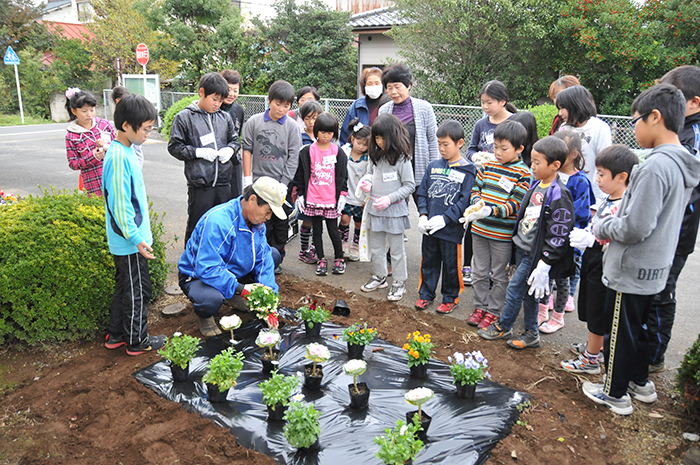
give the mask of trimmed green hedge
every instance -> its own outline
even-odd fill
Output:
[[[697,415],[700,411],[700,334],[694,343],[687,351],[679,368],[676,380],[677,384],[677,388],[683,396],[682,405],[690,414]]]
[[[105,230],[105,212],[103,198],[89,198],[78,191],[56,192],[52,190],[39,197],[31,196],[15,204],[0,207],[0,344],[7,339],[23,341],[29,344],[73,340],[92,335],[105,328],[109,318],[109,310],[114,287],[114,262],[108,248]],[[154,239],[153,249],[158,258],[149,263],[155,298],[163,288],[169,265],[165,263],[165,245],[162,241],[163,227],[156,214],[151,214],[151,223]]]
[[[168,142],[170,134],[175,115],[179,112],[187,107],[191,103],[196,100],[199,100],[199,95],[194,96],[186,97],[175,102],[165,113],[163,120],[163,125],[161,133]]]
[[[558,109],[553,104],[544,104],[530,107],[524,109],[533,113],[537,122],[538,134],[539,140],[549,135],[554,117],[558,114]]]

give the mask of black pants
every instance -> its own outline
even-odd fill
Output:
[[[609,289],[606,295],[605,313],[607,326],[604,342],[604,349],[606,369],[607,374],[604,392],[609,395],[618,398],[623,397],[627,392],[628,384],[631,380],[641,386],[648,381],[649,339],[646,327],[654,295],[638,295],[622,293]]]
[[[461,244],[448,241],[429,235],[422,235],[422,253],[419,286],[419,297],[432,302],[436,297],[436,288],[441,275],[442,279],[441,292],[443,296],[442,302],[447,303],[454,302],[456,305],[459,301],[459,296],[464,289],[461,270]]]
[[[266,236],[268,244],[272,247],[278,250],[281,258],[280,263],[285,258],[285,246],[289,238],[289,219],[281,220],[273,214],[270,220],[266,221]],[[286,199],[287,204],[282,207],[288,216],[292,211],[291,204],[291,188],[288,187],[288,191]]]
[[[110,312],[110,320],[108,328],[109,333],[113,335],[123,335],[128,345],[137,345],[147,337],[147,326],[148,306],[152,293],[151,282],[149,273],[148,260],[139,253],[114,257],[116,271],[115,276],[115,287]]]
[[[602,282],[602,276],[603,268],[602,261],[603,253],[602,248],[599,244],[595,244],[593,248],[586,248],[582,258],[581,277],[579,282],[578,309],[579,320],[587,323],[588,330],[595,335],[600,336],[604,336],[606,332],[605,304],[606,300],[607,288]]]
[[[652,303],[652,307],[647,324],[650,346],[650,353],[649,364],[655,365],[663,363],[665,359],[665,353],[668,347],[674,322],[676,310],[676,287],[678,278],[687,260],[688,254],[676,254],[667,279],[666,287],[659,294],[655,295]]]
[[[313,242],[318,258],[321,259],[325,258],[322,234],[323,236],[323,225],[324,219],[334,249],[335,259],[342,259],[343,255],[342,244],[338,227],[338,220],[325,218],[321,216],[314,216],[312,219]]]
[[[242,164],[233,164],[232,167],[233,168],[232,175],[230,183],[231,192],[230,197],[232,199],[238,197],[242,194],[243,190],[242,177]]]
[[[191,278],[179,272],[178,276],[179,280],[179,284],[184,293],[193,304],[194,313],[199,317],[208,318],[217,314],[220,309],[225,298],[223,294],[218,290],[195,278]],[[251,272],[237,280],[242,284],[250,284],[255,282],[255,273]]]
[[[230,185],[224,185],[220,186],[195,188],[193,187],[188,187],[188,216],[185,235],[185,241],[184,245],[186,245],[198,221],[208,210],[217,205],[227,202],[231,199],[231,189]]]

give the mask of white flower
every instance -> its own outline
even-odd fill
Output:
[[[407,392],[405,395],[405,398],[408,403],[412,405],[422,405],[433,397],[434,393],[431,389],[423,387],[419,387]]]
[[[291,398],[295,401],[300,402],[304,400],[304,395],[302,394],[298,394],[294,396]]]
[[[173,336],[176,337],[182,336],[182,333],[180,332],[175,332],[174,331]]]
[[[307,346],[307,353],[305,357],[308,359],[318,363],[322,363],[326,361],[330,358],[330,352],[328,348],[324,345],[317,343],[313,343],[308,345]]]
[[[225,330],[232,330],[236,329],[240,327],[242,323],[242,321],[239,316],[235,315],[231,315],[229,316],[225,316],[220,319],[220,323],[221,327]]]
[[[260,347],[270,347],[276,345],[280,341],[281,337],[278,331],[270,330],[268,331],[261,331],[256,339],[256,344]]]
[[[462,353],[456,352],[454,354],[455,362],[458,364],[463,364],[464,362],[464,356]]]
[[[408,426],[407,425],[403,425],[400,430],[399,432],[401,435],[405,435],[408,430]]]
[[[349,361],[343,365],[343,369],[345,373],[353,377],[362,375],[366,371],[367,365],[365,361],[361,360],[354,359]]]

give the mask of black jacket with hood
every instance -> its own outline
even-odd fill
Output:
[[[700,185],[697,185],[692,191],[689,203],[685,210],[678,244],[676,254],[683,255],[688,255],[692,253],[695,247],[700,219]],[[700,159],[700,113],[696,113],[685,118],[684,127],[679,134],[680,143],[692,154]]]

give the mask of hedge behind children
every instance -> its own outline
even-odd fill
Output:
[[[419,297],[414,306],[420,310],[425,310],[436,297],[437,284],[442,275],[442,301],[436,311],[442,314],[451,313],[459,302],[459,296],[464,288],[461,272],[461,252],[464,229],[459,221],[462,213],[467,206],[476,173],[476,167],[461,156],[460,150],[464,144],[464,131],[462,125],[454,120],[445,120],[437,130],[438,146],[442,159],[433,161],[429,163],[418,190],[419,231],[423,234]]]
[[[165,336],[148,336],[148,305],[151,295],[151,285],[148,261],[155,258],[151,247],[153,240],[151,231],[147,197],[140,165],[131,146],[143,144],[157,119],[157,112],[148,100],[138,95],[126,95],[116,106],[114,118],[118,133],[116,139],[112,142],[105,158],[102,185],[106,206],[106,227],[108,244],[115,261],[115,288],[110,311],[110,320],[105,345],[108,350],[126,346],[127,355],[137,355],[162,348]]]
[[[185,244],[189,239],[196,224],[203,214],[214,206],[228,201],[231,197],[231,178],[233,174],[233,163],[239,163],[238,159],[232,157],[241,146],[230,115],[220,110],[220,106],[229,93],[228,82],[218,73],[207,73],[200,79],[198,92],[200,99],[192,103],[176,115],[173,122],[168,150],[172,156],[185,162],[184,170],[188,188],[188,217],[185,235]]]

